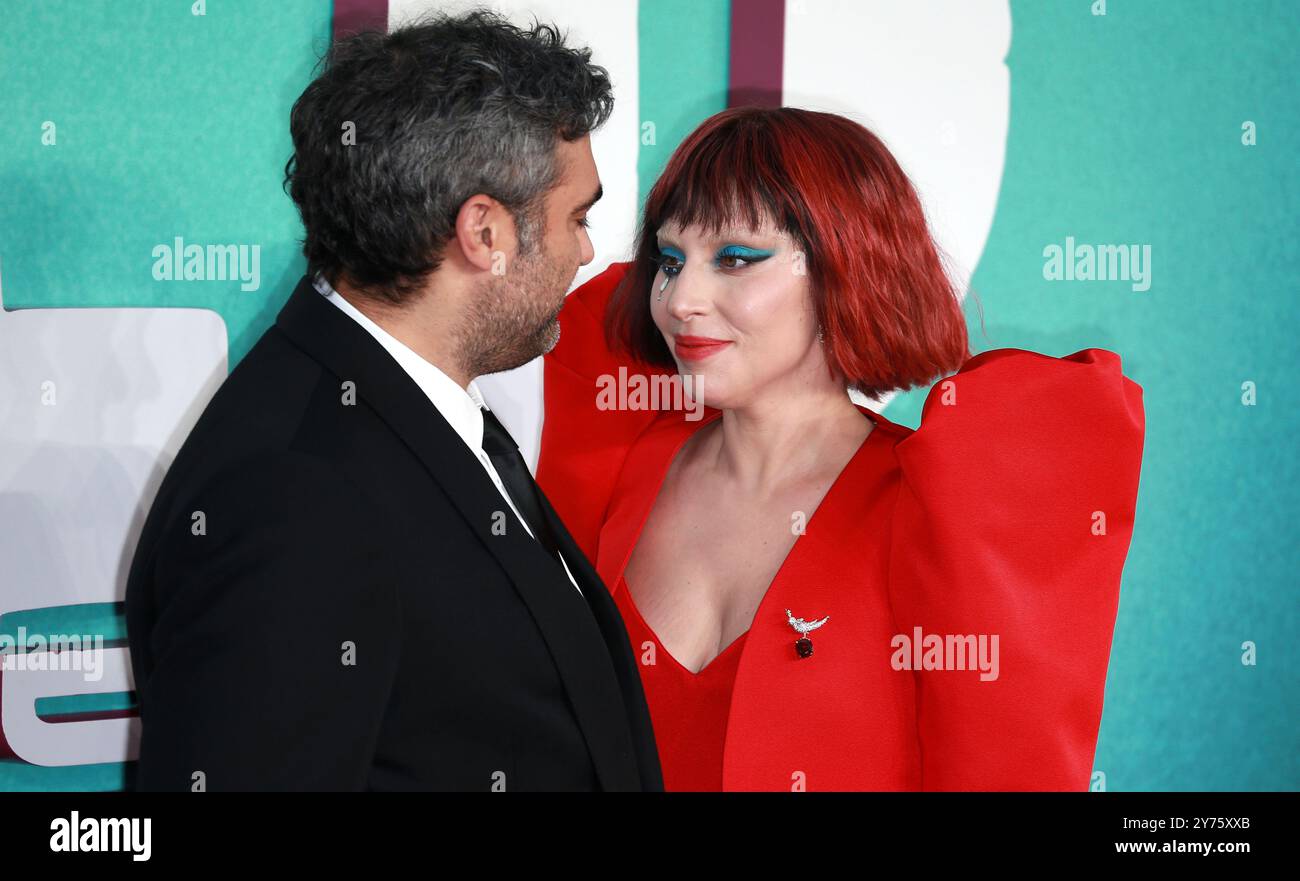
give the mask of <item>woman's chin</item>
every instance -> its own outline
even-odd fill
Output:
[[[729,391],[727,382],[717,374],[697,369],[690,371],[679,371],[678,375],[685,395],[697,405],[715,409],[726,409],[732,405],[733,394]]]

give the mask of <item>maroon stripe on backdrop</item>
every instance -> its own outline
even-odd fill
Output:
[[[785,0],[732,0],[730,18],[730,61],[728,106],[756,105],[773,107],[782,106]]]
[[[333,38],[336,40],[346,35],[365,30],[376,30],[387,33],[388,25],[388,0],[334,0],[333,9]]]

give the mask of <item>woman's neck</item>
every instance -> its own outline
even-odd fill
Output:
[[[803,389],[797,394],[770,395],[746,405],[724,410],[705,448],[700,450],[701,461],[743,487],[761,494],[765,490],[776,490],[790,481],[805,478],[827,469],[838,473],[874,427],[870,418],[861,413],[842,387],[831,384],[821,384],[815,389]]]

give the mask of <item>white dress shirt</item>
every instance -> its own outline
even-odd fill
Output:
[[[533,533],[510,497],[482,444],[484,432],[483,416],[480,407],[488,409],[475,382],[470,380],[467,388],[463,388],[438,368],[388,333],[337,292],[322,275],[317,274],[313,283],[317,290],[329,301],[354,320],[374,337],[416,383],[480,463],[490,479],[531,537]],[[582,593],[563,556],[558,554],[572,585]]]

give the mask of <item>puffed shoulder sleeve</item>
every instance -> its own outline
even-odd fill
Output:
[[[613,353],[605,341],[604,318],[609,299],[631,264],[617,262],[570,293],[560,314],[561,335],[558,343],[544,358],[544,408],[541,444],[535,479],[575,540],[590,560],[596,560],[596,546],[603,517],[625,457],[634,440],[655,419],[656,411],[630,407],[618,397],[620,385],[626,388],[626,377],[672,373]]]
[[[1091,347],[1060,359],[1015,348],[982,352],[929,391],[919,428],[895,445],[902,475],[891,544],[889,590],[900,638],[896,637],[895,665],[913,662],[924,790],[1087,790],[1091,774],[1123,567],[1133,532],[1145,426],[1141,387],[1123,375],[1118,354]],[[956,648],[969,649],[964,666]]]

